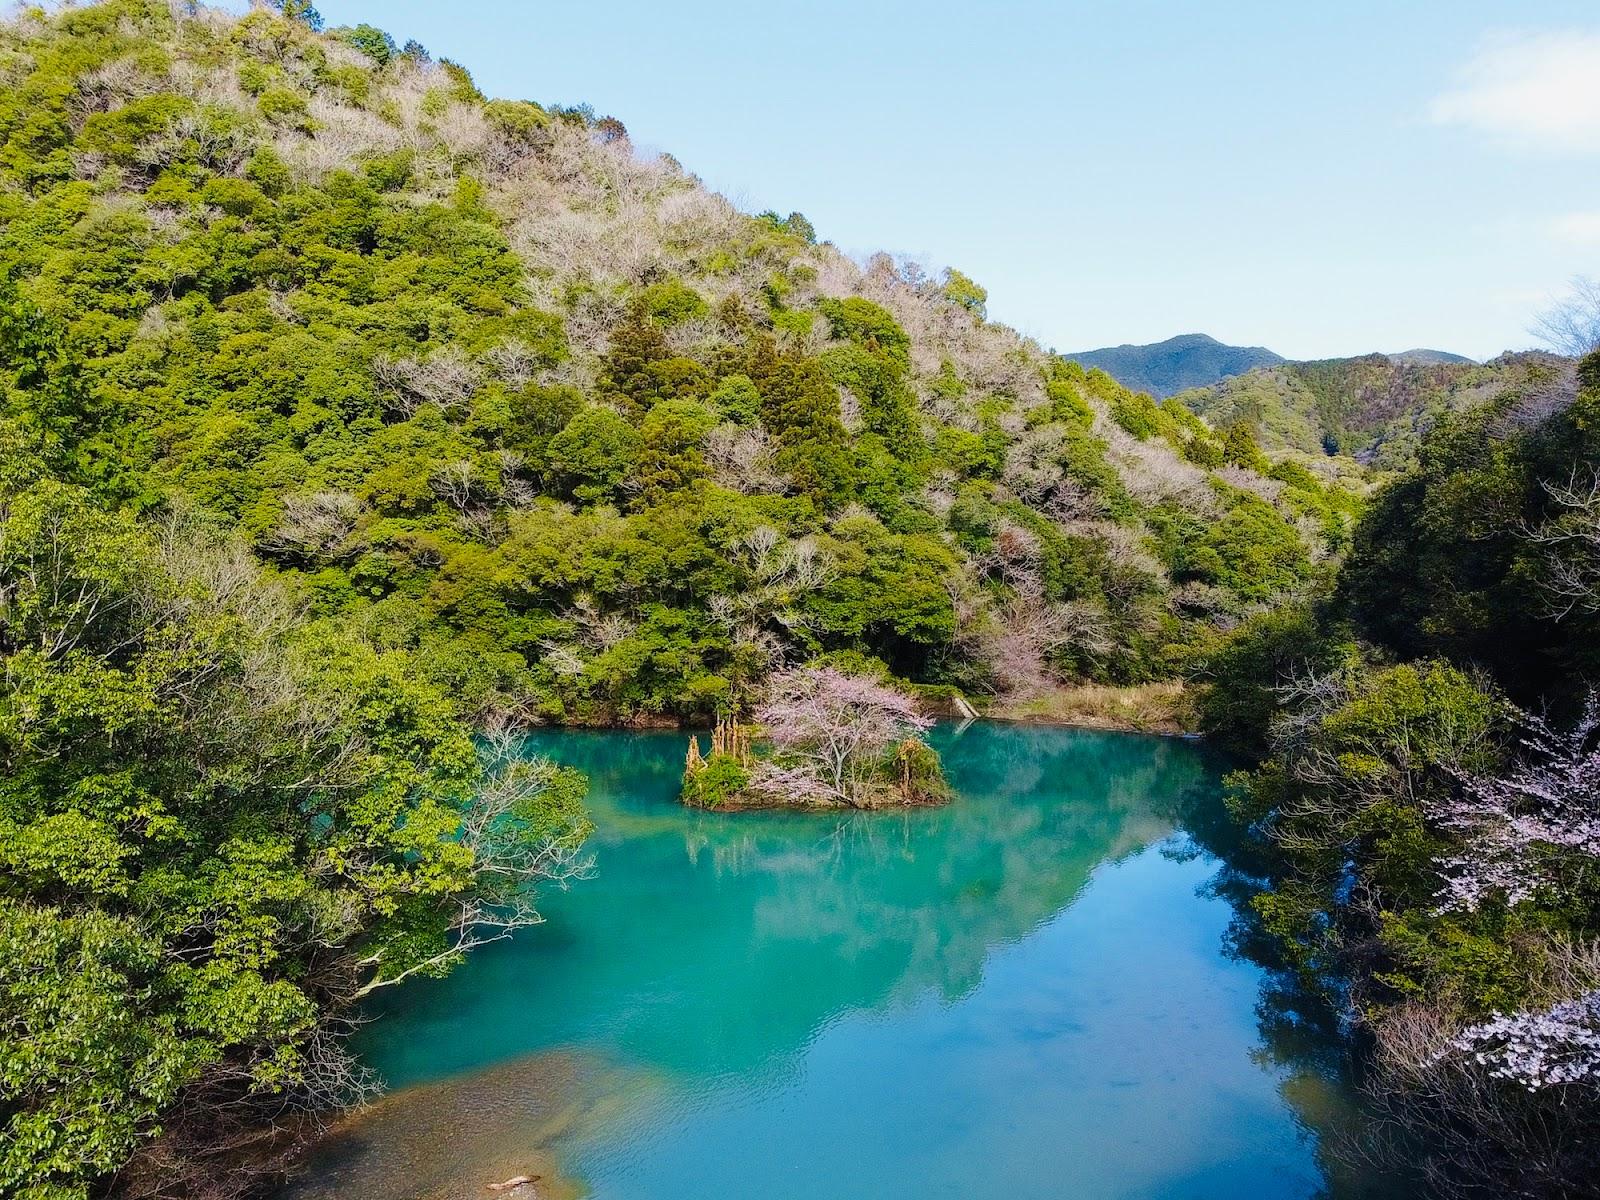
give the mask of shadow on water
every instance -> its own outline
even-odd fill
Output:
[[[957,799],[940,809],[853,815],[689,812],[674,803],[686,739],[679,733],[539,732],[528,745],[591,774],[597,875],[545,900],[546,926],[485,952],[447,979],[406,986],[382,1001],[360,1049],[398,1091],[330,1137],[296,1191],[300,1196],[483,1196],[485,1183],[524,1174],[544,1177],[517,1197],[576,1194],[579,1178],[600,1196],[662,1198],[708,1194],[783,1196],[1251,1196],[1378,1195],[1369,1183],[1318,1158],[1323,1133],[1358,1119],[1336,1038],[1290,998],[1251,947],[1245,913],[1252,866],[1219,805],[1219,761],[1192,743],[1048,728],[982,725],[936,733]]]
[[[1252,1051],[1253,1058],[1280,1079],[1279,1093],[1308,1133],[1323,1180],[1318,1195],[1333,1200],[1422,1200],[1426,1192],[1420,1175],[1397,1177],[1394,1163],[1406,1161],[1391,1142],[1401,1135],[1380,1122],[1361,1094],[1362,1063],[1346,1020],[1326,994],[1309,986],[1289,965],[1251,906],[1254,898],[1268,890],[1269,866],[1262,844],[1250,838],[1213,794],[1193,790],[1176,797],[1168,815],[1186,835],[1186,853],[1202,855],[1216,867],[1204,891],[1228,904],[1231,914],[1220,952],[1261,972],[1255,1010],[1259,1043]],[[1208,748],[1203,753],[1219,775],[1242,765],[1232,756]]]

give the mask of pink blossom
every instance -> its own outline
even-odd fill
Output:
[[[783,672],[771,678],[767,700],[754,713],[776,752],[776,762],[764,765],[752,785],[811,800],[826,799],[852,805],[861,804],[890,749],[909,737],[918,736],[934,723],[918,711],[912,699],[870,678],[848,674],[830,667],[807,667]]]
[[[1531,1091],[1557,1086],[1600,1081],[1600,989],[1543,1010],[1520,1012],[1509,1016],[1497,1014],[1488,1021],[1469,1027],[1453,1039],[1445,1053],[1463,1054],[1487,1069],[1491,1077],[1513,1082]]]
[[[1590,695],[1580,718],[1569,730],[1557,731],[1541,718],[1523,716],[1522,763],[1503,777],[1465,779],[1456,795],[1430,805],[1429,816],[1439,826],[1463,835],[1463,851],[1440,861],[1445,877],[1440,907],[1472,910],[1494,895],[1513,905],[1527,899],[1551,882],[1560,857],[1547,854],[1550,849],[1587,859],[1600,859],[1600,691]]]

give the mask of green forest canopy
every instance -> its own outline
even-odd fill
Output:
[[[541,764],[518,766],[474,735],[502,719],[608,723],[704,718],[745,704],[779,665],[819,661],[997,697],[1075,680],[1133,684],[1212,670],[1266,722],[1277,702],[1256,632],[1289,619],[1321,656],[1342,653],[1344,625],[1290,601],[1324,593],[1362,507],[1359,469],[1315,454],[1264,453],[1248,419],[1213,428],[1180,403],[1129,391],[987,321],[981,285],[880,256],[860,265],[822,241],[803,215],[743,215],[668,158],[636,154],[620,121],[581,108],[484,97],[465,70],[369,27],[319,31],[306,5],[234,15],[151,0],[107,0],[57,11],[25,10],[0,29],[0,750],[0,986],[9,1032],[0,1053],[0,1187],[42,1197],[81,1195],[134,1157],[127,1179],[206,1174],[244,1132],[218,1123],[357,1094],[362,1082],[330,1031],[364,989],[448,966],[530,901],[502,885],[562,876],[586,834],[581,781]],[[1454,527],[1464,463],[1423,453],[1424,471],[1381,494],[1334,594],[1380,655],[1472,655],[1511,630],[1562,660],[1563,648],[1519,621],[1519,596],[1489,576],[1521,553]],[[1464,609],[1418,574],[1419,562],[1473,570],[1478,603]],[[1384,552],[1421,488],[1424,555]],[[1472,495],[1500,486],[1494,463],[1472,469]],[[1529,503],[1537,474],[1511,470]]]
[[[1344,538],[1354,498],[1294,463],[1268,464],[1242,427],[1222,437],[1188,414],[1061,362],[982,317],[981,289],[956,271],[939,281],[881,259],[862,269],[814,238],[804,219],[742,216],[667,159],[639,159],[620,124],[574,109],[483,98],[463,70],[355,29],[322,34],[263,8],[241,18],[117,0],[16,22],[6,32],[0,256],[14,329],[27,331],[39,369],[11,389],[11,406],[58,469],[106,502],[149,513],[181,501],[227,520],[312,614],[354,622],[383,645],[413,650],[426,672],[478,709],[581,722],[706,715],[739,700],[781,658],[864,652],[912,680],[1004,692],[1019,655],[1060,677],[1135,682],[1179,673],[1250,605],[1302,583]],[[1005,645],[1019,603],[1047,630],[1027,646]]]

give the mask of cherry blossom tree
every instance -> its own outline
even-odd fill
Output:
[[[751,786],[793,800],[840,803],[857,808],[869,802],[894,747],[921,734],[932,725],[909,697],[868,677],[849,674],[830,667],[806,667],[780,673],[772,679],[767,699],[754,713],[775,751],[774,759],[757,765]]]
[[[1600,861],[1600,691],[1591,692],[1579,719],[1566,729],[1557,729],[1540,717],[1523,715],[1522,761],[1509,772],[1495,777],[1468,777],[1455,795],[1432,804],[1430,815],[1439,826],[1462,835],[1462,850],[1440,861],[1445,881],[1440,896],[1441,909],[1474,910],[1492,898],[1515,906],[1555,882],[1576,862],[1592,870]],[[1462,1030],[1438,1056],[1473,1062],[1494,1078],[1534,1091],[1573,1084],[1600,1082],[1600,993],[1590,972],[1564,1001],[1509,1014],[1499,1014]]]
[[[1591,692],[1580,717],[1568,729],[1557,729],[1540,716],[1523,715],[1522,762],[1503,776],[1465,778],[1458,792],[1432,803],[1429,815],[1440,827],[1462,834],[1464,848],[1440,862],[1446,879],[1440,900],[1443,908],[1472,910],[1493,896],[1513,905],[1530,897],[1540,888],[1554,881],[1554,873],[1575,856],[1593,866],[1600,862],[1600,692]]]
[[[1449,1052],[1464,1055],[1487,1071],[1489,1076],[1534,1091],[1552,1087],[1600,1081],[1600,989],[1540,1010],[1500,1015],[1465,1029],[1450,1043]]]

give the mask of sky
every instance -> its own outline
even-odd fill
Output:
[[[1430,346],[1483,358],[1533,344],[1532,319],[1578,275],[1600,276],[1600,7],[1592,0],[1398,0],[1317,5],[1270,2],[823,0],[775,5],[738,0],[622,0],[551,4],[495,0],[318,0],[328,26],[369,22],[466,65],[487,94],[591,106],[624,122],[641,151],[665,151],[747,210],[803,211],[823,238],[858,256],[880,250],[962,270],[988,288],[990,314],[1062,352],[1199,332],[1302,359]]]

